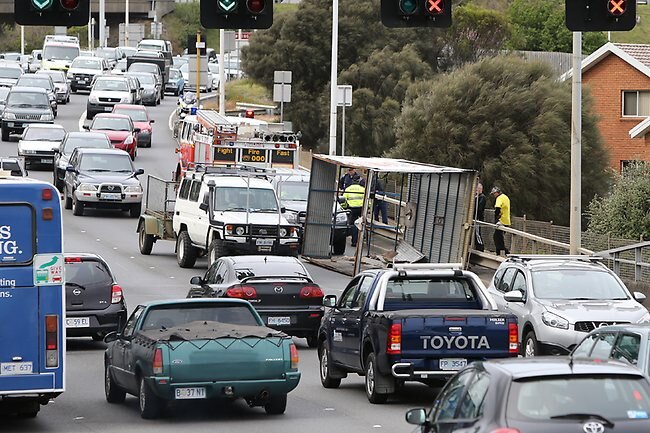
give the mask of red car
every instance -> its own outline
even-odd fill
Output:
[[[139,147],[151,147],[152,139],[152,125],[155,121],[149,118],[147,110],[144,106],[140,105],[126,104],[118,104],[113,107],[112,113],[117,114],[128,115],[131,119],[135,127],[140,129],[140,131],[137,135],[137,142]]]
[[[140,131],[140,128],[135,127],[131,119],[128,115],[108,113],[101,113],[95,116],[90,126],[83,127],[93,132],[102,132],[106,134],[114,147],[125,151],[130,155],[132,160],[135,160],[137,153],[137,135]]]

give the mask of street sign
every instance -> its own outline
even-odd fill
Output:
[[[274,83],[283,84],[290,84],[292,81],[292,71],[274,71]]]
[[[337,106],[344,106],[342,107],[348,106],[346,107],[352,106],[352,85],[337,85]]]
[[[252,32],[241,32],[241,39],[239,36],[239,32],[235,32],[235,39],[242,40],[249,40],[252,34]]]
[[[194,35],[188,35],[187,38],[187,45],[186,45],[188,52],[188,54],[197,54],[197,41],[196,34],[192,34]],[[208,44],[207,39],[205,35],[201,34],[201,42],[204,46],[199,48],[204,51],[200,54],[205,54],[205,47],[209,45]]]
[[[202,50],[206,48],[206,43],[203,41],[199,42],[196,42],[195,44],[195,48],[200,49]]]
[[[280,102],[285,103],[291,102],[291,84],[281,84],[275,83],[273,89],[273,102]]]
[[[231,52],[236,50],[236,45],[235,41],[236,37],[236,32],[234,31],[224,31],[224,52],[227,53]]]

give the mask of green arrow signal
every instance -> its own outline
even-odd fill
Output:
[[[54,0],[31,0],[33,6],[38,10],[44,10],[50,8],[52,5]]]
[[[237,5],[237,0],[218,0],[218,5],[221,10],[225,12],[233,12]],[[50,0],[42,0],[45,1],[52,1]],[[37,0],[31,0],[34,1],[39,1]]]

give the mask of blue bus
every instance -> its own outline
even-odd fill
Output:
[[[41,406],[64,391],[65,339],[64,261],[62,235],[62,218],[59,193],[51,184],[37,180],[7,176],[8,172],[0,172],[0,407],[8,412],[25,417],[35,417]]]

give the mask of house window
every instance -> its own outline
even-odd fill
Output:
[[[621,160],[620,163],[620,169],[621,173],[625,173],[627,169],[631,168],[631,167],[636,165],[643,164],[644,162],[640,160]]]
[[[650,116],[650,91],[623,91],[623,116],[641,117]]]

